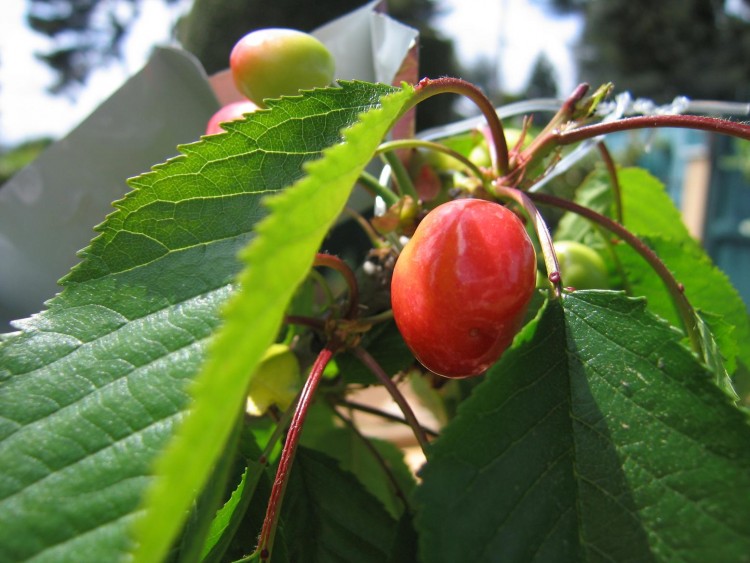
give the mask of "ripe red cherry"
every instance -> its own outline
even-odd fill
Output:
[[[205,134],[210,135],[224,132],[226,130],[220,125],[223,123],[238,120],[243,118],[245,114],[254,112],[259,109],[257,105],[248,100],[246,101],[239,101],[230,103],[224,106],[212,115],[207,124]]]
[[[536,271],[535,250],[520,219],[511,211],[497,203],[474,199],[461,199],[442,204],[429,213],[419,225],[397,260],[392,279],[391,296],[394,319],[405,341],[418,360],[426,367],[439,375],[455,378],[479,375],[491,366],[511,343],[522,322],[529,302],[535,289]]]

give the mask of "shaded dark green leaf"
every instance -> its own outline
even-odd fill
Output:
[[[750,509],[742,492],[750,490],[750,427],[745,413],[735,408],[706,371],[680,343],[678,333],[645,311],[643,300],[632,300],[610,292],[579,292],[549,304],[537,321],[521,334],[517,344],[459,411],[459,416],[436,442],[417,494],[421,557],[425,561],[581,561],[610,560],[669,561],[744,560],[750,552]]]
[[[388,514],[382,505],[350,474],[341,470],[333,459],[321,453],[301,447],[298,451],[292,471],[282,512],[283,529],[289,561],[322,562],[336,562],[381,563],[387,560],[396,535],[396,523]]]

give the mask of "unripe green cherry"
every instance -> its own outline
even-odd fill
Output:
[[[286,344],[273,344],[266,352],[249,384],[246,409],[249,414],[259,416],[265,413],[271,405],[276,405],[283,411],[288,408],[296,396],[302,384],[299,362],[293,351]]]
[[[577,289],[609,289],[608,271],[605,262],[596,251],[581,243],[573,241],[558,241],[553,244],[560,267],[560,273],[563,285]]]
[[[250,32],[236,43],[230,55],[230,66],[236,86],[248,99],[262,106],[265,99],[297,94],[300,90],[327,86],[333,81],[335,66],[334,58],[324,44],[310,34],[295,30],[283,28],[269,28]]]

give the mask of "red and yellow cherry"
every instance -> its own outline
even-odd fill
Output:
[[[224,132],[225,130],[220,124],[229,122],[241,119],[247,114],[255,111],[260,108],[253,102],[247,100],[230,103],[219,109],[208,121],[205,134],[210,135]]]
[[[283,28],[267,28],[248,33],[236,43],[230,55],[230,68],[237,88],[249,99],[262,107],[264,99],[297,94],[300,90],[326,86],[332,82],[336,65],[333,56],[323,43],[311,35],[300,31]]]
[[[488,369],[509,346],[520,327],[535,288],[536,272],[535,250],[522,222],[513,212],[497,203],[476,199],[459,199],[439,205],[423,219],[401,253],[395,265],[391,288],[392,307],[395,321],[405,341],[418,360],[430,370],[442,376],[457,378],[479,375]]]

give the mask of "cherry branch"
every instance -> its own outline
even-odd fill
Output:
[[[361,403],[343,399],[337,401],[337,404],[346,408],[363,412],[394,422],[406,425],[410,425],[406,419],[374,407]],[[420,426],[422,432],[427,435],[433,437],[439,436],[439,433],[423,426]]]
[[[492,103],[479,88],[469,82],[457,78],[443,77],[435,79],[424,78],[418,83],[415,89],[415,97],[408,109],[428,98],[441,93],[452,93],[465,96],[477,105],[486,120],[490,133],[492,141],[490,148],[491,157],[496,174],[500,176],[506,175],[509,171],[509,153],[507,143],[502,124]]]
[[[560,297],[562,292],[560,270],[560,268],[556,253],[554,249],[552,237],[544,219],[539,211],[527,194],[517,189],[496,185],[495,190],[497,195],[514,201],[520,205],[533,222],[535,230],[542,252],[549,281],[553,284],[556,296]]]
[[[425,456],[427,456],[429,441],[424,430],[418,421],[412,409],[393,381],[376,360],[361,346],[356,346],[352,351],[357,358],[373,373],[384,386],[401,410],[405,420],[411,428]]]
[[[311,369],[310,373],[300,395],[281,455],[261,531],[257,551],[261,561],[266,561],[270,558],[284,495],[299,441],[300,436],[307,413],[314,397],[315,392],[320,382],[325,368],[339,347],[338,343],[330,342],[319,354]]]
[[[667,267],[655,253],[639,239],[620,224],[588,208],[579,205],[573,202],[547,194],[539,193],[529,193],[528,197],[541,203],[561,208],[578,214],[600,225],[618,236],[627,243],[645,259],[663,281],[681,319],[692,348],[700,357],[704,358],[704,352],[695,312],[684,294],[684,288],[677,281]]]

